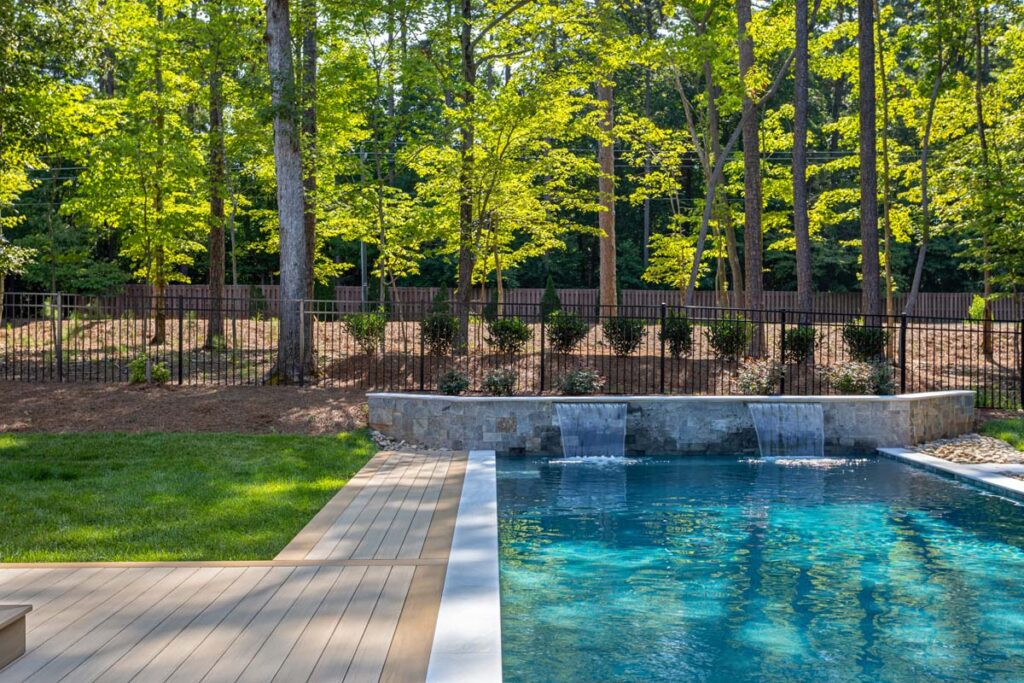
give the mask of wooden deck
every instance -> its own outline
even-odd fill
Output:
[[[0,604],[31,604],[34,610],[27,616],[27,652],[0,672],[0,683],[27,681],[358,681],[416,682],[425,678],[465,468],[465,454],[381,453],[374,457],[274,560],[253,562],[101,563],[57,565],[4,565],[0,572]]]

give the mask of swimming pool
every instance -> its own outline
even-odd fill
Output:
[[[505,681],[1024,681],[1024,506],[886,458],[863,457],[812,462],[721,457],[638,458],[619,460],[499,457],[498,486],[503,662]]]

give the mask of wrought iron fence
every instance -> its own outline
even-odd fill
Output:
[[[500,369],[513,380],[515,394],[557,393],[568,372],[587,367],[602,377],[608,394],[691,394],[724,395],[743,393],[751,357],[762,358],[761,371],[773,373],[772,392],[786,394],[837,394],[837,375],[852,361],[872,361],[891,377],[891,390],[902,393],[948,389],[975,390],[981,407],[1019,408],[1024,402],[1024,320],[979,322],[954,318],[878,316],[869,321],[870,333],[858,333],[865,321],[853,314],[652,305],[566,306],[551,317],[536,303],[471,304],[467,307],[425,301],[394,303],[355,314],[335,301],[269,302],[259,297],[168,296],[162,304],[151,296],[125,304],[123,297],[85,297],[60,294],[6,293],[0,321],[0,380],[16,381],[75,382],[124,382],[154,377],[154,368],[174,384],[263,384],[276,363],[279,306],[299,306],[310,345],[310,363],[304,383],[358,391],[434,391],[446,372],[455,371],[467,377],[470,391],[484,391],[488,376]]]

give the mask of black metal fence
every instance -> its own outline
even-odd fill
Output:
[[[855,347],[862,319],[850,314],[624,304],[617,307],[563,306],[561,316],[546,317],[538,304],[470,305],[467,309],[430,302],[396,303],[362,313],[344,312],[336,301],[268,302],[249,297],[211,298],[181,296],[135,301],[127,308],[119,298],[7,292],[0,321],[0,379],[11,381],[110,382],[156,379],[187,385],[261,384],[271,373],[276,362],[279,306],[299,306],[313,349],[306,383],[356,391],[433,391],[444,374],[453,369],[468,378],[471,391],[484,391],[486,378],[500,368],[513,378],[516,394],[558,393],[569,371],[587,367],[601,376],[608,394],[691,394],[724,395],[744,393],[752,354],[773,374],[772,392],[787,394],[837,394],[836,370],[868,355],[889,373],[894,391],[902,393],[950,389],[974,390],[981,407],[1019,408],[1024,402],[1024,321],[999,320],[985,323],[954,318],[880,316],[872,320],[874,352]],[[446,315],[439,328],[453,333],[452,344],[434,343],[422,330]]]

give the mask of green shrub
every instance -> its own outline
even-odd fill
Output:
[[[886,361],[850,361],[827,368],[823,373],[826,380],[839,394],[863,395],[887,395],[895,393],[895,385],[892,368]]]
[[[496,369],[487,374],[483,382],[484,391],[488,394],[494,396],[510,396],[514,394],[515,387],[517,378],[517,374],[512,369]]]
[[[738,386],[741,392],[746,395],[770,395],[774,394],[783,374],[783,368],[777,361],[768,359],[746,359],[741,365],[737,379]]]
[[[659,340],[666,343],[673,358],[691,354],[693,342],[693,325],[684,313],[678,314],[674,311],[669,313],[659,334]]]
[[[129,383],[136,384],[143,384],[147,383],[147,365],[149,368],[149,381],[156,384],[162,384],[170,381],[170,372],[165,364],[154,360],[144,354],[137,356],[129,362]]]
[[[849,323],[844,326],[842,332],[842,338],[851,357],[854,361],[868,362],[884,357],[885,346],[888,340],[888,332],[880,326],[870,326],[858,321]]]
[[[817,343],[818,337],[817,331],[812,326],[802,325],[794,328],[787,329],[783,335],[784,353],[785,360],[795,363],[802,363],[811,358]]]
[[[634,352],[640,345],[646,333],[645,323],[643,319],[620,316],[604,319],[602,326],[605,339],[616,355],[621,356],[627,356]]]
[[[978,294],[973,295],[971,303],[969,307],[967,319],[971,322],[979,322],[983,321],[986,307],[986,299]]]
[[[373,312],[371,313],[355,313],[342,316],[342,322],[347,332],[352,336],[361,352],[368,355],[373,355],[384,345],[387,322],[387,315],[382,312]]]
[[[454,369],[450,369],[440,376],[438,383],[438,390],[443,394],[452,396],[459,395],[466,391],[469,387],[470,383],[468,378],[465,374]]]
[[[440,356],[447,356],[452,352],[458,333],[458,320],[453,316],[447,313],[433,313],[420,322],[420,333],[424,345],[430,354]]]
[[[736,360],[746,353],[751,334],[751,324],[742,317],[730,317],[713,320],[709,323],[707,329],[709,344],[717,357],[726,360]]]
[[[483,308],[482,315],[485,322],[492,322],[498,319],[498,303],[497,290],[495,289],[490,292],[488,301]]]
[[[561,302],[556,289],[551,275],[548,275],[544,291],[540,303],[541,313],[545,321],[549,321],[552,314],[561,310]]]
[[[557,310],[550,314],[547,325],[547,337],[554,352],[567,354],[572,353],[583,339],[587,336],[589,328],[586,322],[576,313]]]
[[[489,322],[487,327],[489,335],[487,339],[488,344],[495,348],[500,354],[513,355],[521,353],[525,350],[527,343],[532,336],[532,332],[528,325],[517,317],[508,317],[499,319]]]
[[[604,385],[604,380],[596,371],[586,368],[580,368],[568,372],[560,381],[560,390],[564,395],[575,396],[589,395],[599,393]]]
[[[441,286],[436,293],[432,300],[431,311],[432,314],[451,314],[450,293],[447,286]]]

